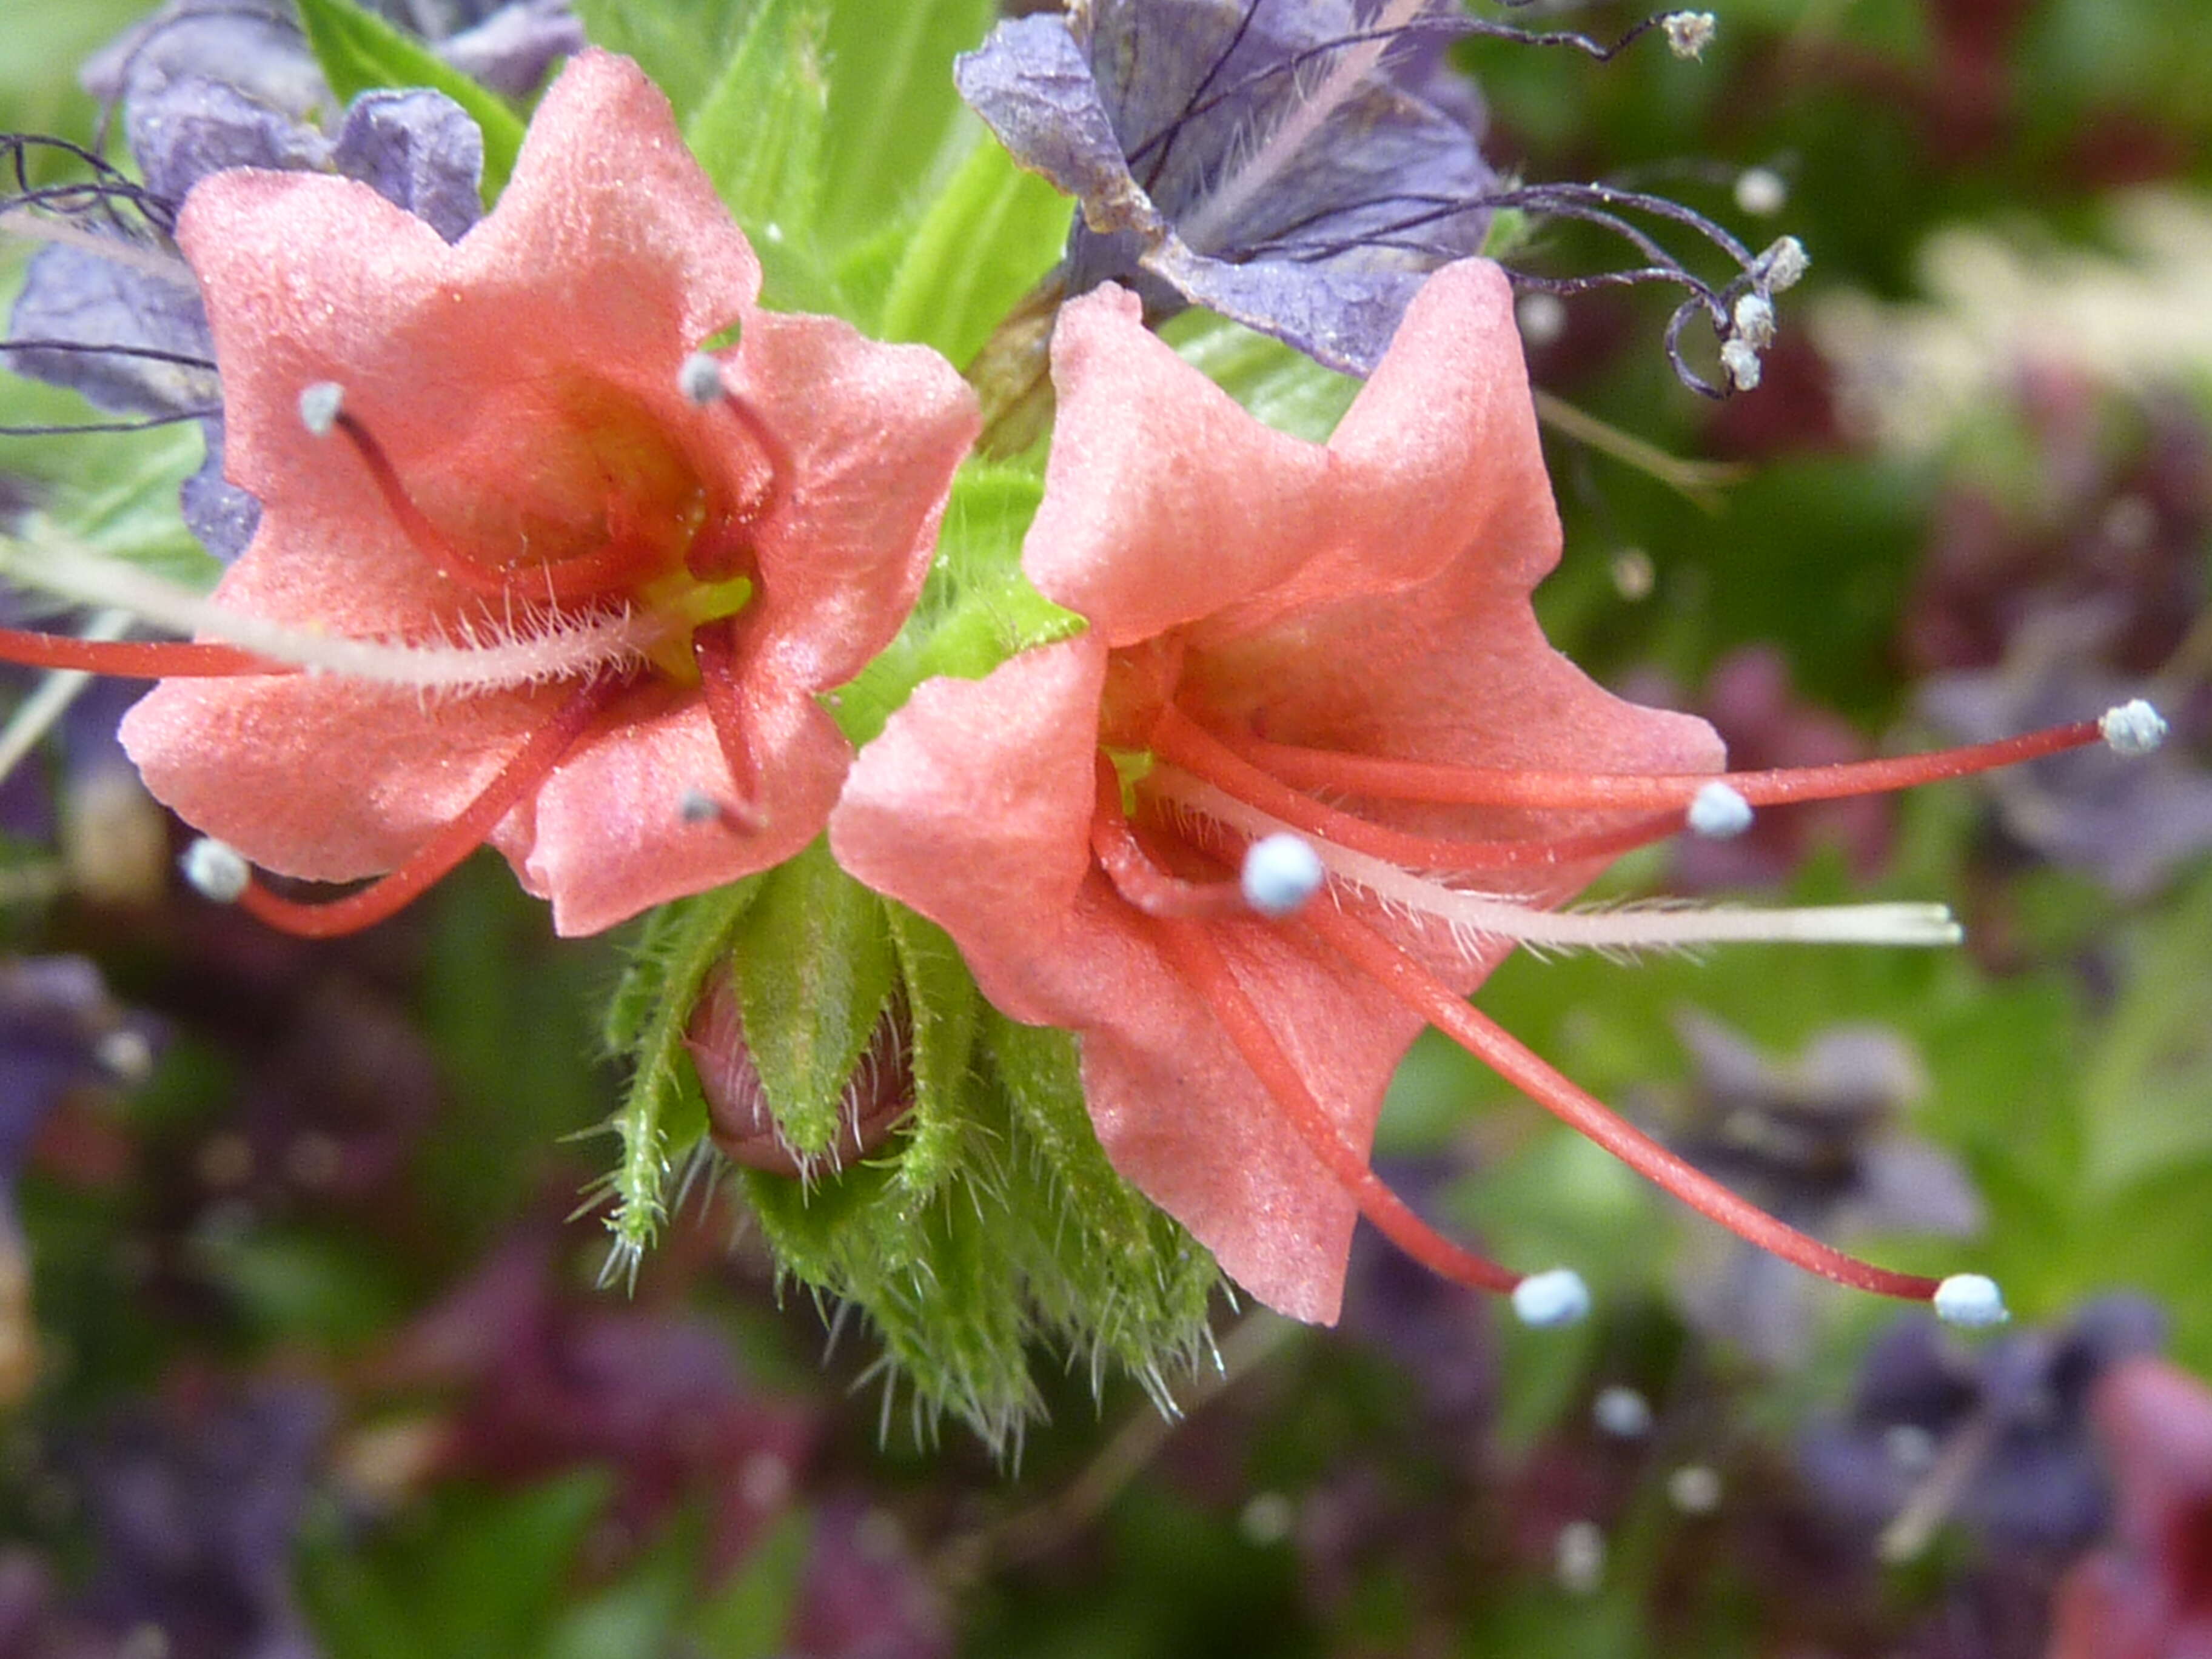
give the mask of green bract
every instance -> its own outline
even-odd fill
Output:
[[[851,882],[817,845],[797,860],[741,885],[664,908],[648,921],[609,1023],[610,1041],[635,1067],[629,1099],[616,1122],[625,1152],[610,1182],[617,1267],[633,1267],[665,1215],[672,1170],[708,1150],[705,1103],[684,1039],[691,1011],[708,975],[726,967],[735,977],[750,1048],[783,1139],[801,1154],[826,1151],[836,1138],[842,1097],[879,1019],[906,1020],[913,1105],[883,1148],[852,1167],[801,1178],[747,1170],[737,1177],[785,1276],[823,1300],[852,1302],[882,1334],[887,1414],[904,1376],[918,1432],[948,1409],[996,1447],[1009,1447],[1039,1406],[1029,1350],[1039,1342],[1103,1380],[1110,1370],[1127,1370],[1165,1403],[1172,1376],[1206,1352],[1207,1307],[1218,1275],[1209,1255],[1111,1171],[1088,1126],[1071,1036],[1014,1025],[987,1007],[950,942],[933,926]]]

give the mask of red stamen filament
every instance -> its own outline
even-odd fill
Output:
[[[686,570],[698,581],[714,584],[747,573],[753,562],[753,532],[782,505],[784,480],[793,475],[790,451],[757,410],[736,392],[726,392],[708,406],[735,422],[760,450],[769,470],[769,480],[760,493],[727,517],[709,521],[695,539],[686,558]]]
[[[0,628],[0,659],[41,669],[81,672],[125,678],[211,678],[292,673],[297,669],[229,646],[191,641],[104,641]]]
[[[1873,1293],[1923,1302],[1934,1297],[1939,1280],[1874,1267],[1795,1230],[1743,1199],[1628,1123],[1449,990],[1415,959],[1347,913],[1317,904],[1299,914],[1299,922],[1456,1043],[1564,1121],[1697,1210],[1761,1249],[1832,1280]]]
[[[765,824],[757,768],[749,736],[750,717],[743,698],[743,678],[738,662],[739,617],[732,617],[702,625],[693,632],[692,645],[708,714],[725,758],[732,799],[717,802],[723,822],[741,831],[756,831]]]
[[[623,683],[617,679],[594,679],[577,688],[544,724],[538,727],[462,812],[441,828],[398,868],[368,885],[337,901],[307,904],[283,898],[251,880],[238,901],[243,908],[267,925],[301,938],[330,938],[358,932],[390,917],[453,870],[490,835],[507,812],[532,792],[580,741]]]
[[[1155,924],[1164,954],[1209,1007],[1224,1034],[1283,1112],[1285,1121],[1334,1182],[1354,1200],[1361,1213],[1407,1255],[1448,1280],[1479,1290],[1510,1294],[1523,1277],[1458,1246],[1424,1223],[1376,1174],[1322,1108],[1244,991],[1203,923],[1171,918]]]
[[[1551,810],[1600,809],[1685,811],[1702,787],[1723,781],[1753,806],[1889,792],[1998,769],[2100,742],[2099,722],[2084,720],[1998,741],[1924,754],[1814,767],[1733,773],[1673,775],[1590,774],[1472,767],[1351,755],[1272,743],[1241,734],[1214,734],[1217,743],[1267,775],[1297,788],[1328,789],[1364,797],[1434,804]],[[1171,710],[1160,730],[1179,732],[1188,720]]]
[[[1673,836],[1680,829],[1679,817],[1648,818],[1617,829],[1559,838],[1518,841],[1461,841],[1434,838],[1377,825],[1311,799],[1254,764],[1170,707],[1151,735],[1152,750],[1161,759],[1302,831],[1345,848],[1413,869],[1477,872],[1607,859]]]
[[[443,576],[489,598],[515,597],[555,604],[590,602],[628,587],[639,577],[645,556],[635,543],[617,537],[592,552],[566,559],[507,568],[486,562],[461,550],[441,532],[415,503],[383,447],[357,419],[342,409],[334,417],[334,428],[343,434],[368,470],[386,507],[417,554]]]

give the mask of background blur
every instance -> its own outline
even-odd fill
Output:
[[[568,1213],[611,1153],[587,1137],[614,1099],[594,1030],[620,941],[561,943],[495,860],[356,940],[304,945],[195,900],[168,873],[177,836],[106,742],[127,695],[88,696],[0,798],[0,1659],[1025,1655],[2041,1656],[2052,1585],[2112,1534],[2112,1477],[2084,1412],[2096,1376],[2145,1350],[2212,1370],[2212,14],[2201,0],[1733,0],[1700,67],[1650,44],[1610,65],[1492,42],[1462,49],[1492,109],[1491,155],[1537,179],[1620,179],[1699,206],[1758,246],[1787,230],[1813,253],[1758,392],[1711,406],[1676,386],[1657,344],[1666,305],[1602,295],[1522,307],[1539,386],[1696,466],[1645,468],[1553,434],[1568,556],[1539,603],[1556,643],[1618,690],[1705,714],[1750,766],[1982,738],[2153,694],[2177,740],[2130,771],[2094,754],[1903,799],[1770,813],[1747,838],[1645,855],[1618,890],[1948,898],[1971,931],[1961,952],[1740,952],[1702,963],[1510,962],[1481,1001],[1543,1054],[1789,1218],[1912,1268],[1993,1273],[2017,1318],[1996,1340],[1956,1345],[1895,1310],[1749,1259],[1438,1043],[1415,1050],[1386,1116],[1381,1156],[1419,1205],[1511,1260],[1575,1263],[1601,1311],[1572,1334],[1528,1334],[1364,1240],[1340,1332],[1221,1310],[1222,1373],[1186,1380],[1182,1422],[1054,1370],[1053,1418],[1005,1468],[958,1433],[919,1447],[867,1381],[872,1338],[776,1297],[734,1204],[702,1190],[629,1296],[594,1289],[604,1234]],[[77,63],[143,9],[134,0],[9,0],[0,44],[0,128],[90,135]],[[0,440],[0,509],[131,467],[132,449]],[[1606,35],[1636,15],[1607,7],[1575,20]],[[1537,256],[1589,268],[1569,236]]]

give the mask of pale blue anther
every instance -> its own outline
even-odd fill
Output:
[[[678,383],[680,392],[694,405],[704,407],[718,401],[726,394],[726,387],[720,362],[709,354],[701,352],[690,355],[679,367]]]
[[[2112,750],[2125,757],[2142,757],[2159,750],[2168,733],[2168,724],[2152,704],[2143,699],[2136,699],[2108,710],[2099,720],[2100,733]]]
[[[1593,1303],[1585,1280],[1573,1269],[1560,1267],[1527,1276],[1514,1289],[1510,1296],[1514,1311],[1522,1322],[1534,1328],[1554,1328],[1576,1323],[1588,1316]]]
[[[334,380],[313,383],[302,391],[298,400],[298,411],[303,426],[314,437],[326,437],[332,429],[343,406],[343,388]]]
[[[1295,834],[1277,832],[1252,843],[1245,854],[1240,878],[1242,894],[1253,909],[1269,917],[1283,917],[1293,914],[1317,893],[1326,881],[1326,869],[1310,843]]]
[[[191,842],[179,859],[179,867],[188,884],[204,899],[221,904],[234,903],[244,893],[251,879],[251,869],[244,857],[228,845],[213,838],[203,836]]]
[[[1968,1328],[1982,1328],[2006,1323],[2010,1316],[1997,1284],[1989,1277],[1974,1273],[1963,1273],[1948,1276],[1941,1282],[1931,1301],[1935,1312],[1942,1322]]]
[[[1729,839],[1748,830],[1753,820],[1753,809],[1741,793],[1724,782],[1715,781],[1704,784],[1693,798],[1686,814],[1688,827],[1700,836],[1715,839]]]

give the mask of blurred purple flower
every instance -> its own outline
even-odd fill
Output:
[[[2202,550],[2212,527],[2212,435],[2199,414],[2180,402],[2155,402],[2128,416],[2147,428],[2139,444],[2118,444],[2112,410],[2094,387],[2047,369],[2025,374],[2021,413],[2035,444],[2037,499],[2031,506],[1997,499],[1978,488],[1956,487],[1940,502],[1903,623],[1901,646],[1912,667],[1923,672],[1993,667],[2002,659],[2015,633],[2039,616],[2087,605],[2109,618],[2111,630],[2100,652],[2122,674],[2146,674],[2162,666],[2203,609],[2206,592]]]
[[[810,1552],[784,1642],[788,1659],[949,1659],[957,1646],[946,1612],[926,1571],[912,1553],[895,1517],[855,1497],[824,1502],[817,1513]]]
[[[37,1349],[32,1306],[30,1266],[15,1209],[14,1186],[43,1125],[72,1088],[142,1081],[151,1069],[161,1033],[153,1021],[129,1012],[110,997],[96,968],[83,957],[0,957],[0,1412],[27,1395],[36,1379]]]
[[[448,1431],[444,1462],[456,1472],[523,1482],[583,1463],[604,1463],[618,1474],[617,1515],[629,1537],[646,1540],[686,1498],[703,1499],[710,1516],[709,1571],[720,1572],[735,1565],[791,1500],[817,1433],[811,1412],[757,1393],[745,1381],[722,1334],[704,1322],[630,1308],[569,1304],[559,1295],[555,1234],[533,1227],[497,1249],[443,1302],[400,1334],[380,1370],[380,1381],[405,1389],[434,1385],[465,1390]]]
[[[143,1081],[154,1060],[161,1030],[149,1018],[130,1012],[111,998],[94,964],[81,956],[0,957],[0,1242],[13,1231],[12,1184],[44,1120],[73,1087]]]
[[[1005,21],[954,70],[961,92],[1022,165],[1042,174],[1081,203],[1063,271],[1068,297],[1113,280],[1137,289],[1153,322],[1196,302],[1282,339],[1333,367],[1363,374],[1374,368],[1425,271],[1482,247],[1496,177],[1478,150],[1480,106],[1433,51],[1406,56],[1362,33],[1376,20],[1348,0],[1249,0],[1231,6],[1202,0],[1093,0],[1064,15],[1043,15]]]
[[[247,1155],[234,1161],[263,1204],[284,1201],[319,1212],[327,1206],[388,1207],[404,1178],[422,1132],[434,1120],[443,1093],[437,1060],[419,1024],[396,1000],[355,975],[331,970],[303,989],[274,1028],[275,1047],[259,1060],[225,1136],[235,1136]]]
[[[1674,1112],[1668,1142],[1688,1160],[1786,1222],[1825,1240],[1881,1231],[1965,1237],[1981,1224],[1981,1204],[1964,1171],[1948,1153],[1908,1133],[1901,1119],[1927,1087],[1918,1057],[1898,1033],[1879,1025],[1838,1025],[1816,1035],[1795,1061],[1776,1061],[1729,1027],[1699,1012],[1683,1010],[1675,1026],[1692,1060],[1692,1080]],[[1734,1342],[1767,1366],[1784,1367],[1801,1358],[1811,1331],[1818,1286],[1805,1275],[1735,1239],[1701,1229],[1692,1235],[1677,1272],[1681,1304],[1691,1322],[1707,1334]]]
[[[157,1629],[168,1659],[312,1659],[318,1651],[291,1590],[293,1542],[319,1464],[332,1411],[325,1394],[306,1385],[264,1383],[219,1401],[170,1401],[118,1413],[80,1453],[77,1472],[97,1550],[92,1577],[58,1623],[66,1636],[33,1654],[85,1655],[145,1650],[143,1630]]]
[[[2053,863],[2088,872],[2122,897],[2140,897],[2160,886],[2178,865],[2212,848],[2212,775],[2197,757],[2191,739],[2203,738],[2203,697],[2188,702],[2159,698],[2176,729],[2155,755],[2124,757],[2097,746],[2006,769],[1986,779],[2001,826],[2014,841]],[[1936,676],[1917,690],[1920,709],[1935,725],[1964,742],[1978,742],[2058,721],[2093,717],[2141,692],[2142,682],[2113,675],[2097,660],[2116,619],[2106,607],[2082,607],[2040,613],[2017,629],[2000,667]]]
[[[2164,1340],[2165,1320],[2156,1306],[2137,1297],[2115,1295],[2088,1304],[2059,1332],[2025,1331],[1970,1350],[1930,1318],[1917,1316],[1899,1321],[1868,1354],[1849,1415],[1816,1425],[1800,1439],[1800,1467],[1810,1492],[1824,1509],[1857,1529],[1883,1529],[1882,1553],[1893,1559],[1914,1555],[1937,1526],[1954,1519],[2001,1550],[2070,1553],[2100,1534],[2108,1515],[2104,1480],[2089,1432],[2088,1401],[2099,1376],[2124,1361],[2156,1352]]]
[[[1367,1227],[1354,1236],[1341,1328],[1346,1335],[1367,1344],[1407,1374],[1419,1390],[1422,1432],[1435,1435],[1437,1447],[1462,1447],[1472,1459],[1495,1403],[1497,1354],[1488,1304],[1419,1267]],[[1408,1202],[1425,1211],[1434,1208],[1430,1200],[1458,1171],[1442,1159],[1379,1163],[1376,1169]]]

